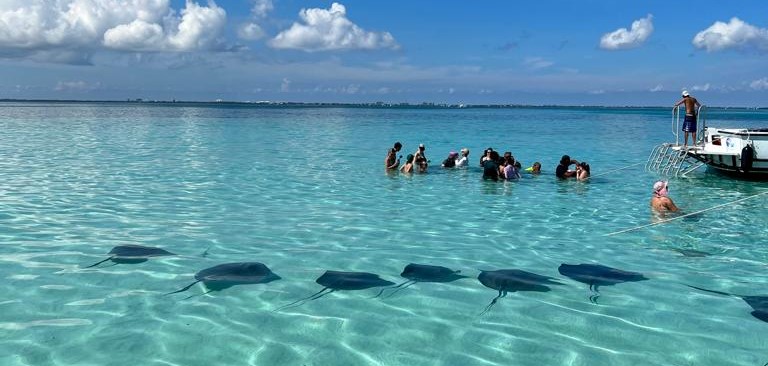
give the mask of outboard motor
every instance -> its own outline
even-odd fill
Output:
[[[751,144],[747,144],[741,151],[741,170],[745,173],[749,172],[752,168],[754,157],[754,150]]]

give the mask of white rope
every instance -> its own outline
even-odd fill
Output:
[[[587,178],[589,178],[595,177],[599,176],[614,172],[622,170],[635,166],[642,164],[644,164],[647,162],[640,162],[612,170],[598,174],[594,175],[589,175],[591,176]]]
[[[768,194],[768,190],[760,193],[733,201],[691,213],[678,216],[649,224],[639,226],[603,235],[606,236],[612,236],[618,234],[624,233],[637,230],[644,228],[661,224],[680,219],[701,213],[736,203],[738,203],[761,195]]]

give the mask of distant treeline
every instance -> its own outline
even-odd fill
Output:
[[[136,99],[120,100],[72,100],[50,99],[0,99],[0,103],[26,103],[97,104],[136,104],[149,105],[206,106],[244,107],[253,108],[360,108],[403,109],[504,109],[529,108],[572,109],[577,108],[600,109],[670,109],[670,106],[610,106],[588,105],[537,105],[515,104],[445,104],[424,102],[420,104],[375,102],[369,103],[332,103],[310,102],[279,102],[267,101],[249,102],[227,101],[220,100],[214,101],[178,101],[174,100],[168,101]],[[743,107],[720,107],[706,106],[710,109],[761,110],[767,110],[768,107],[747,108]]]

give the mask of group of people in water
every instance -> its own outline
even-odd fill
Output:
[[[505,152],[501,156],[495,149],[488,147],[478,163],[483,170],[483,179],[496,181],[503,180],[516,180],[521,178],[521,172],[537,175],[541,173],[541,163],[537,162],[522,171],[522,164],[514,158],[510,152]],[[424,144],[419,144],[417,151],[407,155],[405,164],[401,165],[402,155],[397,154],[404,148],[400,142],[395,142],[388,152],[385,159],[385,167],[387,171],[399,171],[406,174],[417,173],[426,173],[430,162],[426,156]],[[585,181],[589,179],[591,173],[589,164],[583,161],[579,162],[568,155],[563,155],[555,171],[556,178],[564,180],[574,178],[579,181]],[[668,181],[657,181],[653,187],[653,194],[650,204],[653,209],[658,212],[675,212],[680,211],[668,195]],[[469,166],[469,149],[463,147],[459,152],[451,151],[446,159],[441,163],[441,167],[445,169],[463,168]],[[570,169],[570,165],[574,165],[575,169]]]
[[[489,147],[484,152],[479,161],[479,165],[483,170],[483,179],[496,181],[503,180],[516,180],[521,178],[523,172],[535,175],[540,174],[542,166],[540,162],[535,162],[529,167],[523,170],[520,162],[515,159],[511,152],[507,151],[500,156],[499,152]],[[412,154],[408,154],[404,164],[400,166],[402,155],[398,155],[403,146],[400,142],[395,142],[392,148],[390,148],[385,159],[385,166],[387,171],[399,171],[403,173],[426,173],[430,162],[425,156],[425,144],[419,144],[418,150]],[[590,175],[590,169],[589,164],[572,159],[568,155],[564,155],[561,160],[556,170],[556,176],[561,179],[574,178],[581,181],[589,179]],[[459,152],[451,151],[441,164],[442,168],[448,169],[468,167],[470,150],[463,147]],[[575,170],[569,170],[570,165],[575,165]]]

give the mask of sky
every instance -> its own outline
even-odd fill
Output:
[[[564,0],[560,1],[348,0],[329,1],[249,0],[0,0],[0,98],[27,99],[236,101],[386,103],[509,104],[557,105],[672,106],[686,89],[706,106],[768,107],[768,4],[765,0],[633,1]]]

